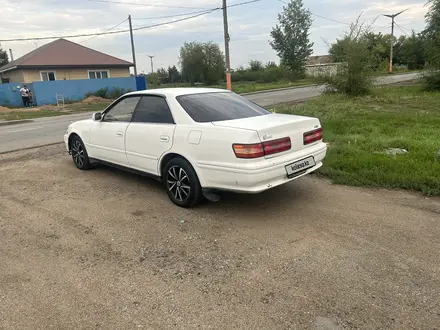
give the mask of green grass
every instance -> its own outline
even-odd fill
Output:
[[[60,110],[51,108],[47,109],[42,106],[40,111],[14,111],[7,113],[0,113],[0,120],[7,120],[5,121],[17,120],[32,119],[44,117],[51,117],[78,113],[85,112],[94,112],[101,111],[111,102],[109,101],[108,103],[90,104],[74,103],[76,104],[68,104]]]
[[[436,159],[435,152],[440,149],[440,93],[423,92],[419,87],[404,87],[381,88],[376,90],[374,95],[356,98],[349,98],[345,96],[328,94],[307,102],[295,108],[286,105],[277,107],[274,111],[318,117],[323,125],[325,141],[330,144],[324,166],[317,172],[331,179],[336,183],[359,186],[380,187],[395,189],[399,188],[420,191],[427,195],[440,195],[440,160]],[[382,153],[388,148],[402,148],[409,150],[407,154],[391,156]]]
[[[292,81],[281,81],[269,83],[251,82],[232,82],[232,90],[238,94],[245,93],[267,90],[282,88],[310,85],[314,84],[314,81],[311,79],[302,79],[304,80]],[[186,83],[176,83],[172,84],[164,84],[157,86],[150,85],[151,88],[162,88],[185,87],[190,87],[190,84]],[[196,85],[196,87],[202,87],[221,88],[226,89],[226,83],[222,83],[224,84],[212,85],[213,86]]]

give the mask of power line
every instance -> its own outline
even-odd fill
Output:
[[[113,31],[97,33],[92,33],[76,35],[55,36],[45,37],[23,38],[5,39],[1,39],[0,42],[26,41],[39,40],[57,39],[62,38],[66,38],[87,37],[91,36],[110,35],[115,34],[126,33],[130,31],[128,28],[123,30]],[[152,25],[134,28],[133,27],[133,31],[138,30],[148,29],[165,25],[176,23],[187,20],[195,18],[206,14],[211,13],[216,10],[210,10],[200,14],[180,19]]]
[[[205,12],[211,10],[216,10],[223,9],[223,7],[218,7],[214,8],[208,9],[203,10],[190,12],[177,14],[162,16],[156,16],[140,18],[133,18],[131,19],[142,20],[147,20],[160,19],[176,17],[191,15]],[[229,8],[243,5],[258,2],[262,0],[252,0],[250,1],[243,2],[236,4],[226,6]]]
[[[110,28],[103,32],[105,33],[110,31],[114,29],[127,21],[129,19],[126,19],[116,25]],[[95,35],[97,36],[94,36],[81,42],[81,44],[85,43],[99,36],[100,35]]]
[[[157,5],[153,4],[145,4],[129,2],[116,1],[108,0],[87,0],[90,2],[108,3],[113,4],[119,4],[130,5],[139,6],[150,7],[167,8],[171,8],[190,9],[204,9],[206,10],[207,8],[196,7],[180,6]]]
[[[334,22],[346,25],[350,26],[349,25],[351,24],[344,22],[338,21],[333,19],[322,16],[311,12],[312,15],[319,17],[323,19],[324,19]]]
[[[398,27],[399,27],[400,30],[407,36],[408,36],[407,32],[405,32],[401,26],[395,22],[393,23]]]
[[[56,36],[44,37],[24,38],[4,39],[0,39],[0,42],[29,41],[38,40],[44,40],[64,38],[88,37],[104,35],[110,35],[115,34],[126,33],[130,31],[129,29],[123,29],[125,30],[112,31],[97,33],[91,33],[75,35]],[[154,28],[166,25],[180,22],[192,19],[223,9],[223,7],[219,7],[207,10],[195,15],[161,23],[145,26],[134,28],[131,30],[135,31]],[[263,0],[251,0],[232,5],[226,6],[227,7],[235,7],[252,3],[258,2]],[[105,1],[101,0],[99,1]]]
[[[192,15],[208,11],[206,10],[202,10],[200,11],[196,11],[185,13],[176,14],[172,15],[160,16],[156,16],[140,18],[131,18],[134,20],[147,20],[160,19],[176,17]]]

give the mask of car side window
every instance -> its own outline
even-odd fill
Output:
[[[163,97],[159,96],[142,96],[134,114],[132,122],[171,124],[175,124],[169,107],[166,101]]]
[[[109,111],[105,113],[102,121],[107,122],[130,122],[132,118],[133,113],[139,101],[140,97],[138,96],[131,97],[127,97],[123,99],[113,106]]]

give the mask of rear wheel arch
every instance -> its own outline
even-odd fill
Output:
[[[172,159],[177,158],[181,158],[185,160],[189,163],[190,163],[193,168],[194,168],[189,160],[180,154],[171,152],[163,156],[160,162],[160,165],[159,170],[160,170],[159,174],[162,178],[163,176],[164,169],[167,163]]]
[[[180,158],[185,160],[191,165],[193,169],[196,173],[199,180],[200,182],[201,180],[200,174],[193,164],[193,162],[189,159],[186,157],[181,155],[181,154],[173,152],[171,152],[163,156],[160,162],[160,168],[159,166],[160,173],[159,171],[159,176],[163,178],[163,175],[164,169],[166,165],[171,159],[176,158]]]

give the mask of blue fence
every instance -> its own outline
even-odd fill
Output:
[[[27,86],[33,92],[34,98],[34,104],[39,105],[56,104],[56,94],[63,94],[66,101],[78,101],[84,99],[88,93],[93,93],[103,88],[107,88],[110,92],[116,88],[123,89],[125,92],[130,91],[135,91],[141,89],[146,89],[146,85],[141,82],[138,78],[143,78],[145,82],[145,77],[128,77],[124,78],[93,79],[75,80],[63,80],[28,83]],[[20,83],[11,83],[9,84],[0,84],[0,105],[7,106],[22,106],[22,100],[19,91],[20,87]]]
[[[33,87],[34,97],[36,101],[37,105],[56,104],[56,94],[63,94],[66,101],[77,101],[81,100],[89,93],[93,93],[103,88],[107,88],[110,90],[117,88],[123,89],[126,91],[135,91],[137,90],[135,77],[128,77],[126,78],[91,79],[77,80],[66,80],[43,82],[34,82]]]
[[[19,91],[21,87],[19,83],[10,83],[6,84],[0,84],[0,105],[5,106],[11,106],[16,107],[23,106],[23,104],[21,96]],[[29,89],[33,85],[31,84],[27,84]]]

